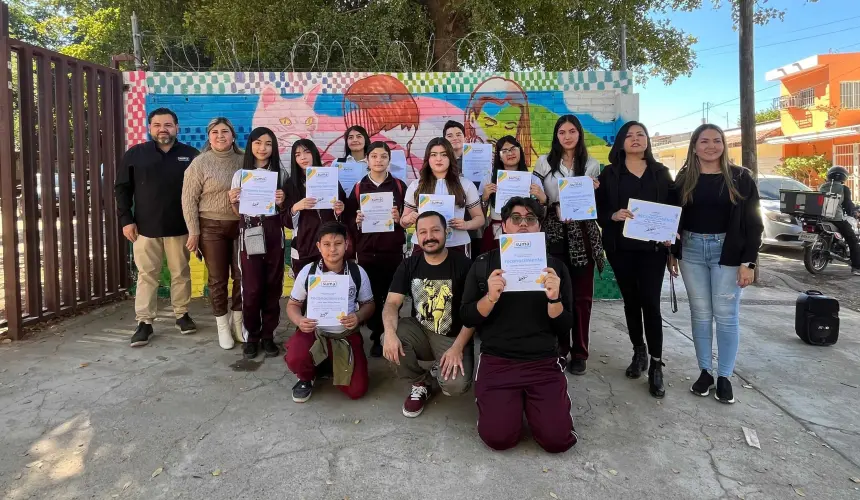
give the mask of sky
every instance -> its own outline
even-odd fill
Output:
[[[699,40],[693,47],[697,54],[697,67],[693,69],[692,76],[679,78],[669,85],[665,85],[661,79],[652,79],[635,89],[640,95],[640,120],[648,126],[651,135],[689,132],[701,123],[703,102],[714,103],[709,114],[709,121],[724,127],[728,124],[729,128],[736,127],[739,115],[739,87],[738,34],[733,29],[730,10],[705,8],[692,13],[672,13],[667,16],[673,24]],[[756,110],[766,109],[779,94],[779,87],[766,88],[779,83],[765,81],[766,72],[816,54],[835,52],[860,52],[860,0],[820,0],[816,3],[808,3],[804,0],[771,0],[770,5],[781,7],[786,11],[784,21],[774,20],[767,25],[754,27]]]

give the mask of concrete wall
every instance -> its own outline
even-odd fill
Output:
[[[405,150],[412,167],[411,178],[420,168],[426,144],[430,139],[440,136],[445,122],[451,118],[466,124],[468,142],[493,142],[504,135],[516,135],[527,151],[530,165],[549,150],[554,123],[561,114],[576,114],[583,123],[590,153],[604,164],[618,128],[626,121],[638,118],[638,96],[633,93],[631,73],[598,72],[447,73],[374,74],[368,73],[237,73],[222,72],[190,73],[126,72],[127,146],[147,140],[146,113],[158,107],[169,107],[178,114],[180,122],[179,140],[201,148],[206,140],[205,126],[215,116],[227,116],[236,126],[239,144],[244,147],[248,135],[255,126],[268,126],[278,135],[280,145],[285,151],[298,138],[310,138],[316,143],[327,162],[344,154],[342,133],[353,124],[363,124],[374,140],[387,140],[394,148]]]

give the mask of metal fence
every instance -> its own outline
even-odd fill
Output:
[[[20,339],[26,326],[122,296],[128,285],[127,250],[118,228],[113,188],[117,162],[122,150],[122,75],[118,70],[72,58],[10,38],[8,31],[8,8],[0,3],[0,128],[0,226],[2,230],[2,264],[0,268],[0,328],[7,328],[10,338]]]

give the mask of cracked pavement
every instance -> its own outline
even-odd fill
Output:
[[[132,302],[115,304],[50,327],[18,343],[0,346],[0,432],[4,457],[0,464],[0,495],[4,499],[44,498],[227,499],[287,498],[294,499],[500,499],[591,498],[766,499],[805,496],[809,498],[860,498],[860,449],[860,371],[860,314],[843,310],[840,342],[829,349],[806,346],[793,334],[794,292],[786,287],[768,286],[747,289],[742,302],[742,339],[734,385],[737,403],[729,406],[690,394],[689,386],[698,375],[685,302],[675,315],[664,304],[666,398],[659,402],[648,395],[646,377],[632,381],[623,376],[631,354],[621,302],[599,302],[594,305],[591,355],[586,376],[567,376],[579,443],[564,455],[546,455],[527,434],[517,448],[501,453],[489,451],[476,436],[477,414],[472,394],[458,398],[436,396],[420,418],[406,420],[399,411],[409,387],[396,379],[384,360],[370,359],[371,387],[364,400],[350,401],[323,380],[308,403],[295,405],[289,395],[295,380],[279,356],[260,363],[240,364],[241,350],[221,351],[205,301],[193,301],[191,313],[199,325],[198,334],[183,336],[176,331],[166,308],[149,347],[132,349],[126,345],[134,327]],[[747,446],[741,426],[756,430],[762,450]],[[288,334],[285,323],[276,335],[282,342]]]

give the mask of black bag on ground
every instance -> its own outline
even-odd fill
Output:
[[[839,324],[839,303],[837,299],[823,295],[820,291],[808,290],[798,296],[796,303],[796,314],[795,327],[797,336],[807,344],[819,346],[827,346],[835,344],[838,340]]]

